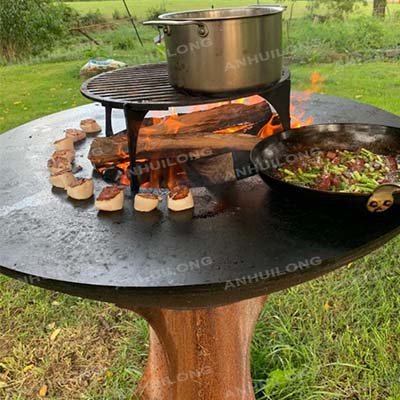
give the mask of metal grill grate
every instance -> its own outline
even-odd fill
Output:
[[[138,110],[165,110],[173,106],[186,106],[204,104],[217,102],[231,100],[256,94],[260,91],[264,91],[274,87],[291,78],[288,69],[283,72],[282,80],[278,83],[262,88],[244,92],[228,93],[218,96],[196,96],[179,92],[170,85],[168,78],[167,63],[133,66],[101,74],[85,82],[81,87],[81,91],[84,96],[92,100],[100,102],[105,106],[110,106],[114,108],[123,108],[124,104],[129,104]]]

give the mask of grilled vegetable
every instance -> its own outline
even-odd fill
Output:
[[[293,161],[283,163],[275,172],[275,177],[286,182],[318,190],[327,191],[355,193],[370,193],[379,185],[385,183],[399,182],[399,172],[396,157],[379,155],[372,152],[362,147],[359,151],[353,152],[345,150],[340,150],[324,152],[320,152],[312,155],[300,155]]]

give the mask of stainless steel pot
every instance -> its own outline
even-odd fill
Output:
[[[157,21],[146,21],[144,25],[155,25],[163,28],[165,35],[170,83],[175,87],[186,91],[212,94],[242,90],[259,87],[278,81],[281,77],[282,69],[282,14],[286,7],[282,6],[251,6],[247,7],[227,8],[162,14]]]

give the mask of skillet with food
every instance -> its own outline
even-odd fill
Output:
[[[368,211],[376,213],[384,212],[400,201],[400,128],[377,125],[355,124],[321,124],[291,130],[269,137],[258,143],[251,153],[251,160],[261,177],[271,188],[300,199],[319,204],[336,202],[342,205],[367,207]]]

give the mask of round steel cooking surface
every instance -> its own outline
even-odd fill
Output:
[[[110,214],[98,213],[94,208],[94,201],[76,202],[69,200],[63,191],[51,190],[46,163],[53,150],[53,141],[63,136],[63,129],[77,126],[82,118],[93,117],[102,123],[102,110],[94,105],[88,105],[36,120],[0,136],[0,167],[1,183],[0,222],[2,229],[0,240],[0,272],[39,286],[97,300],[151,306],[183,308],[224,304],[283,289],[319,276],[370,252],[400,232],[400,211],[398,207],[379,217],[363,212],[357,214],[338,209],[304,207],[273,193],[256,177],[238,183],[221,197],[202,188],[195,191],[196,211],[176,214],[168,213],[164,204],[159,211],[149,214],[133,212],[132,199],[127,188],[124,211]],[[346,117],[352,109],[356,120],[364,115],[387,124],[400,126],[398,117],[371,107],[335,98],[317,95],[312,97],[310,107],[318,122],[337,122],[337,114]],[[91,174],[91,166],[86,157],[91,139],[77,147],[77,163],[83,166],[82,177]],[[216,203],[223,208],[216,216],[200,218],[201,212]],[[105,184],[100,178],[95,180],[97,195]],[[113,121],[123,127],[122,113]]]

